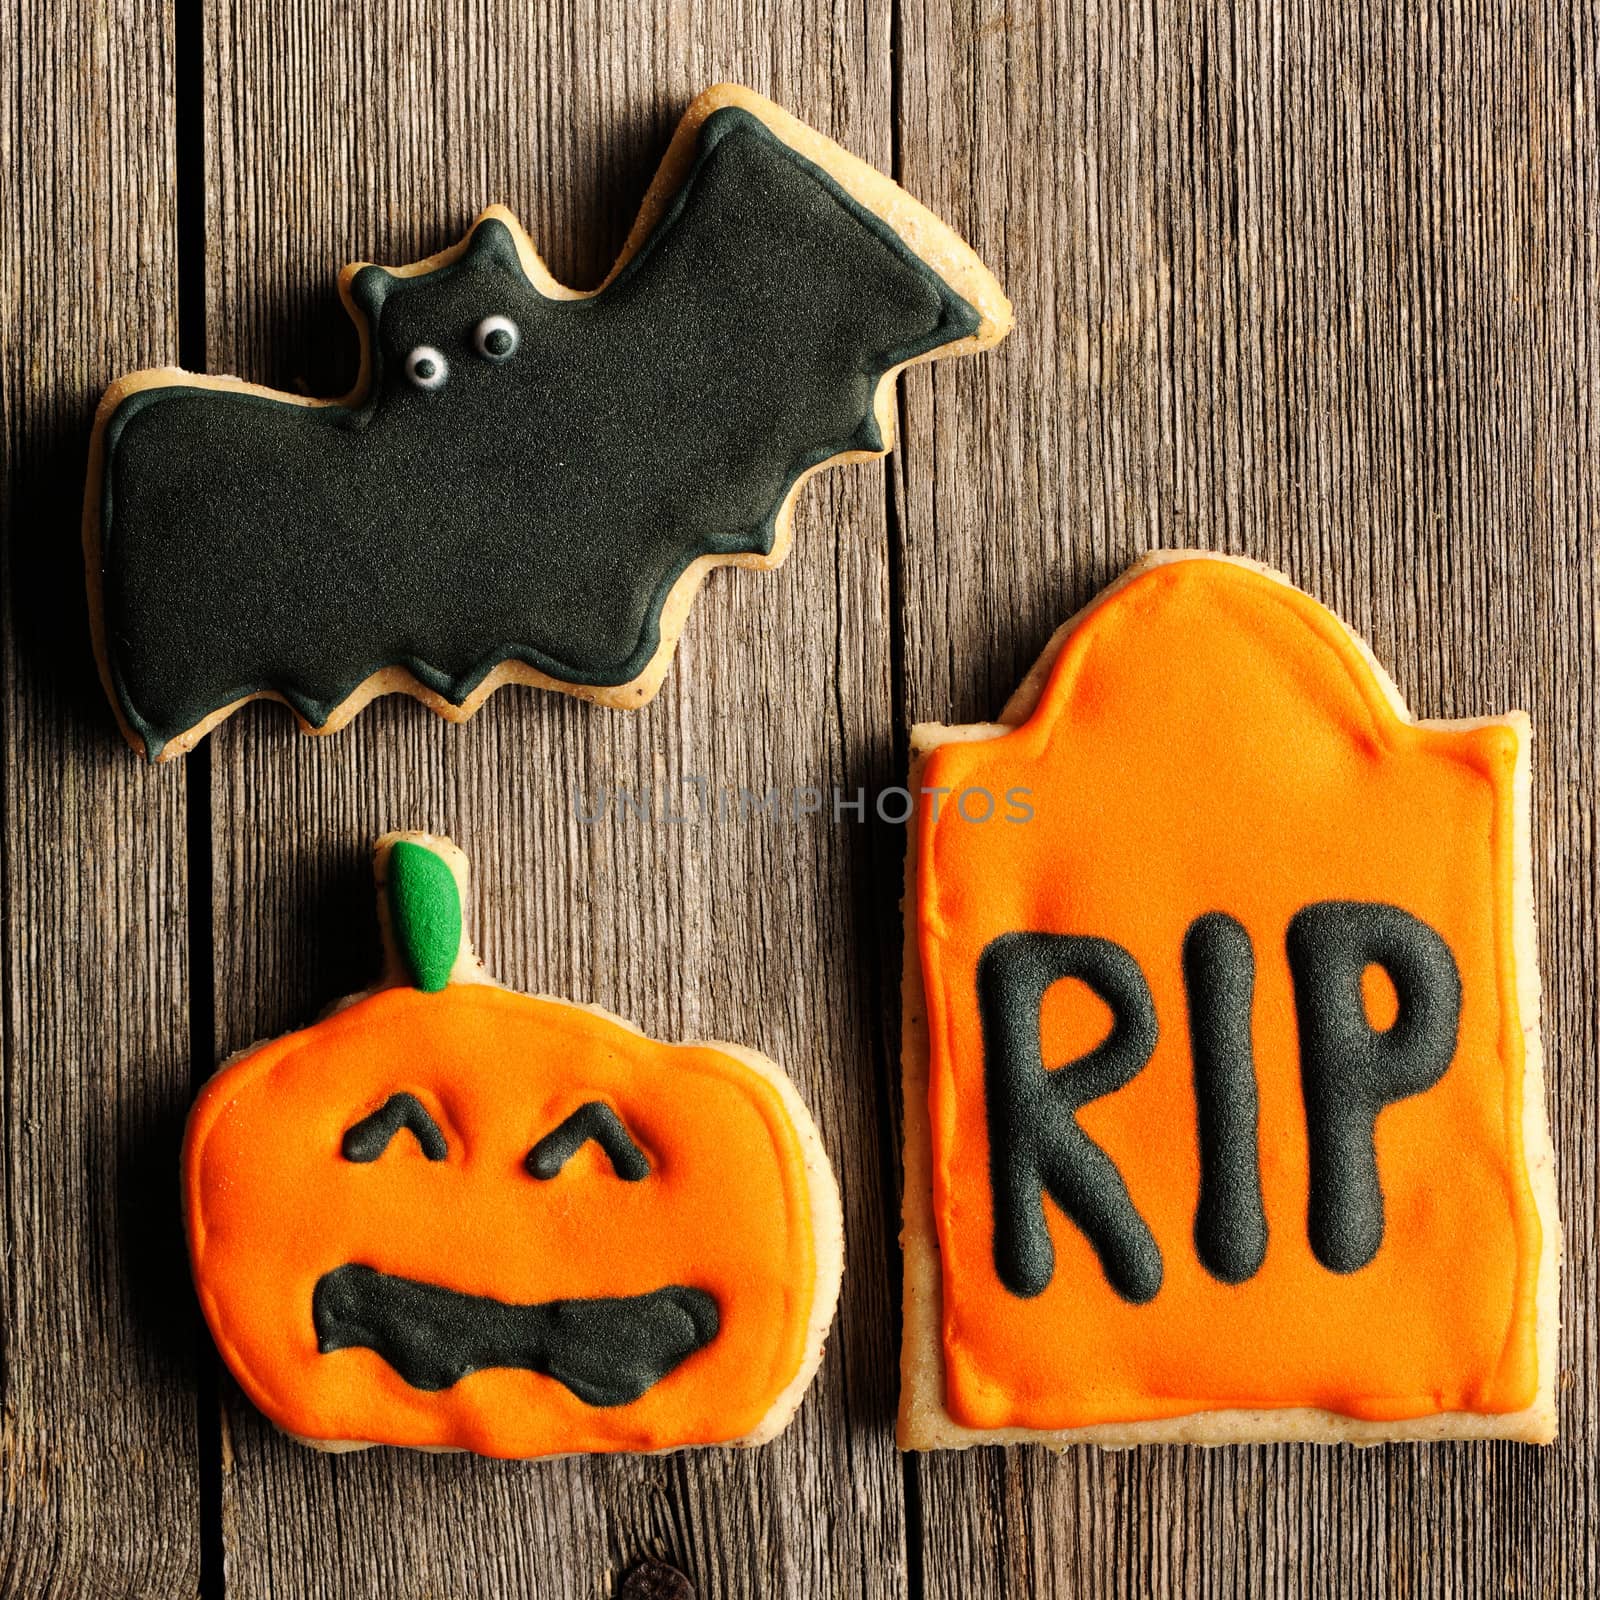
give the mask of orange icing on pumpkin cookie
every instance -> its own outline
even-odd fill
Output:
[[[943,743],[923,766],[923,791],[1028,791],[1031,820],[971,822],[950,798],[921,814],[916,914],[929,1020],[933,1203],[942,1268],[945,1408],[966,1427],[1059,1429],[1235,1408],[1313,1407],[1378,1421],[1456,1410],[1513,1412],[1534,1402],[1540,1225],[1523,1148],[1524,1040],[1514,949],[1514,780],[1522,732],[1513,720],[1454,730],[1415,725],[1400,715],[1362,649],[1331,614],[1289,585],[1235,562],[1190,558],[1147,567],[1104,597],[1067,634],[1028,719],[1001,736]]]
[[[729,1047],[662,1044],[591,1008],[510,992],[481,980],[471,956],[457,954],[445,884],[442,913],[423,896],[387,907],[410,978],[358,999],[311,1027],[248,1052],[209,1081],[190,1118],[184,1153],[184,1194],[194,1276],[217,1345],[248,1396],[282,1429],[305,1439],[457,1447],[499,1457],[662,1448],[763,1436],[783,1423],[816,1363],[837,1287],[836,1192],[809,1119],[775,1067]],[[819,1270],[819,1227],[836,1229]]]

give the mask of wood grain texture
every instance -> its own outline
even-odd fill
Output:
[[[382,1451],[330,1460],[283,1440],[230,1389],[223,1497],[228,1596],[596,1596],[643,1554],[666,1556],[709,1595],[905,1592],[902,1473],[890,1436],[894,1381],[893,1240],[877,1102],[887,1060],[864,946],[878,918],[876,850],[892,858],[895,840],[831,821],[697,817],[692,777],[720,789],[851,788],[888,781],[891,753],[888,545],[882,468],[833,471],[807,490],[797,511],[797,552],[777,575],[716,574],[698,602],[666,689],[644,712],[620,714],[525,690],[503,691],[464,729],[392,700],[328,741],[302,738],[279,707],[252,707],[212,738],[218,1055],[291,1026],[370,978],[374,957],[367,852],[380,830],[412,826],[450,833],[470,854],[477,874],[469,914],[487,968],[510,984],[599,1002],[661,1037],[722,1037],[751,1044],[785,1065],[816,1115],[846,1196],[847,1287],[821,1375],[790,1431],[764,1451],[522,1466]],[[334,272],[347,257],[405,262],[457,239],[483,203],[507,201],[563,281],[595,284],[621,244],[671,129],[694,92],[724,77],[748,82],[882,168],[891,162],[887,11],[795,14],[787,7],[457,7],[426,0],[366,9],[299,0],[269,8],[207,8],[210,368],[333,394],[347,383],[356,353],[334,299]],[[668,799],[690,824],[615,814],[584,823],[616,789]]]
[[[132,761],[109,721],[88,655],[79,523],[88,422],[100,390],[119,368],[177,355],[172,16],[161,0],[29,0],[0,14],[0,165],[7,186],[0,249],[0,400],[3,404],[5,592],[0,674],[3,955],[3,1092],[0,1127],[0,1595],[21,1597],[185,1594],[198,1587],[199,1523],[193,1379],[200,1332],[186,1284],[172,1165],[189,1092],[184,773],[154,774]]]
[[[0,167],[9,183],[0,277],[5,565],[0,966],[0,1596],[602,1596],[643,1556],[665,1557],[706,1595],[1575,1596],[1600,1592],[1597,1165],[1596,564],[1600,527],[1600,132],[1600,15],[1593,4],[1118,3],[781,5],[482,0],[282,0],[274,6],[23,0],[0,15]],[[693,789],[872,789],[898,778],[910,718],[968,721],[994,713],[1057,623],[1145,548],[1204,544],[1277,564],[1367,636],[1418,712],[1455,716],[1521,703],[1536,719],[1536,861],[1551,1099],[1566,1228],[1560,1446],[1037,1453],[985,1450],[902,1465],[891,1449],[898,1266],[892,1250],[899,838],[883,827],[699,815]],[[840,468],[804,492],[791,562],[776,575],[720,574],[706,587],[661,698],[637,716],[509,690],[463,730],[391,701],[328,742],[299,737],[280,707],[252,707],[213,739],[191,795],[216,892],[211,926],[185,927],[185,771],[148,772],[121,746],[91,673],[76,547],[82,456],[93,398],[114,372],[178,355],[176,118],[202,112],[175,67],[174,39],[203,32],[204,162],[184,200],[204,210],[208,366],[327,395],[345,386],[356,357],[332,284],[344,259],[408,260],[453,241],[489,199],[516,207],[559,277],[599,281],[687,99],[719,77],[745,80],[896,176],[968,236],[1017,301],[1019,329],[997,353],[910,374],[889,518],[881,467]],[[227,1386],[220,1437],[194,1435],[199,1356],[172,1179],[189,1087],[187,941],[213,950],[217,1055],[293,1026],[369,978],[378,956],[366,851],[378,831],[411,825],[450,831],[474,857],[473,931],[489,968],[510,983],[600,1001],[663,1037],[726,1036],[781,1060],[815,1110],[845,1193],[848,1260],[842,1313],[819,1381],[787,1436],[763,1453],[521,1466],[380,1451],[323,1459],[281,1439]],[[617,791],[650,789],[695,820],[578,819]],[[221,1505],[201,1521],[201,1464],[222,1455]]]
[[[1017,301],[1018,331],[992,362],[913,373],[907,389],[898,532],[908,716],[958,722],[992,717],[1057,624],[1148,547],[1185,544],[1247,554],[1283,569],[1368,637],[1418,713],[1451,716],[1524,705],[1536,729],[1535,847],[1552,1110],[1566,1230],[1559,1447],[1146,1450],[1116,1456],[985,1450],[915,1464],[924,1593],[934,1595],[1563,1595],[1595,1592],[1597,1499],[1595,690],[1596,428],[1596,16],[1567,8],[1155,4],[951,12],[906,0],[898,99],[902,181],[965,233]]]

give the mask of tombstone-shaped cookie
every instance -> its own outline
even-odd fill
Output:
[[[1416,722],[1366,650],[1334,616],[1276,575],[1234,559],[1165,555],[1150,557],[1064,627],[993,727],[916,730],[918,813],[908,859],[905,1019],[905,1333],[900,1438],[907,1448],[942,1448],[995,1439],[1090,1442],[1553,1436],[1559,1233],[1541,1066],[1529,848],[1529,723],[1520,713],[1459,723]]]

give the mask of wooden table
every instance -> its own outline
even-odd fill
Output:
[[[945,11],[926,0],[823,6],[412,0],[21,0],[0,15],[7,615],[4,655],[4,1197],[0,1212],[0,1594],[7,1596],[602,1596],[643,1555],[669,1558],[708,1595],[1581,1595],[1597,1592],[1596,587],[1599,477],[1600,15],[1565,4],[1075,4]],[[1527,706],[1538,729],[1535,838],[1551,1098],[1566,1231],[1559,1447],[999,1452],[905,1460],[896,1453],[898,829],[846,822],[581,823],[572,797],[711,784],[876,790],[903,771],[909,721],[992,715],[1056,624],[1146,547],[1202,544],[1276,564],[1364,633],[1422,715]],[[252,707],[184,762],[151,770],[120,743],[89,663],[77,516],[88,421],[98,392],[117,371],[166,361],[334,394],[356,356],[332,287],[343,260],[409,261],[455,240],[483,202],[511,203],[566,281],[595,283],[619,247],[674,121],[696,89],[726,77],[749,82],[896,177],[964,232],[1014,296],[1019,328],[999,353],[911,374],[892,462],[832,471],[802,496],[795,556],[778,576],[718,574],[699,602],[665,692],[637,716],[514,689],[460,730],[392,700],[325,742],[298,737],[281,707]],[[513,984],[598,1001],[658,1034],[742,1039],[784,1061],[817,1114],[844,1189],[850,1270],[823,1372],[790,1432],[764,1451],[522,1466],[383,1451],[330,1460],[281,1439],[220,1375],[187,1284],[176,1203],[176,1144],[194,1086],[226,1052],[300,1022],[371,974],[370,839],[396,825],[448,830],[475,858],[471,919],[491,970]]]

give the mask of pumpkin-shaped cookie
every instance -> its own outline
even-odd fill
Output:
[[[523,1457],[767,1440],[785,1425],[816,1368],[836,1301],[842,1260],[838,1192],[812,1120],[780,1068],[754,1052],[723,1044],[662,1044],[598,1009],[509,991],[486,979],[461,931],[465,857],[444,839],[398,834],[380,840],[375,857],[388,959],[383,983],[306,1029],[241,1053],[210,1080],[189,1118],[183,1158],[184,1204],[194,1282],[218,1348],[244,1391],[280,1429],[328,1449],[383,1443]]]

